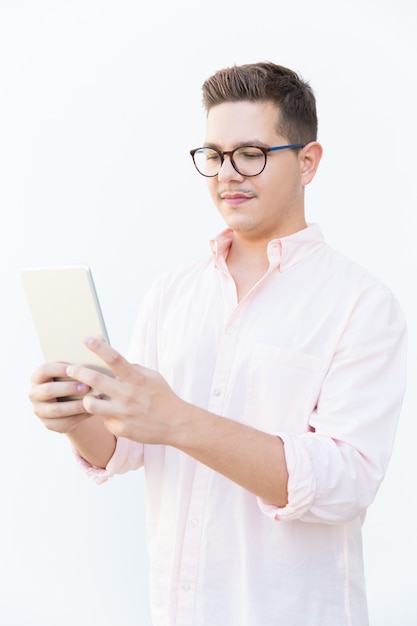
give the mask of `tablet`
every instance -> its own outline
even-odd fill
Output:
[[[103,368],[103,362],[83,344],[84,339],[89,336],[100,336],[109,343],[109,340],[90,268],[84,265],[73,266],[27,267],[20,270],[21,277],[28,304],[45,362],[62,362]]]

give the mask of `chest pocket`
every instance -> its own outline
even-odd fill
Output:
[[[255,344],[252,348],[246,389],[245,406],[245,422],[255,427],[268,432],[284,431],[298,433],[306,432],[309,428],[309,419],[317,403],[321,380],[320,375],[322,360],[318,357],[309,354],[264,344]]]

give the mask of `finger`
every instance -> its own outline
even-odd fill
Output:
[[[111,397],[116,390],[119,383],[110,373],[106,374],[96,369],[77,365],[72,365],[67,367],[66,373],[68,377],[86,385],[93,390],[94,395],[100,394],[107,397]]]
[[[115,375],[122,380],[124,380],[128,378],[131,371],[131,365],[124,357],[101,338],[93,337],[89,337],[85,339],[85,346],[96,354],[108,367]]]
[[[62,400],[65,398],[82,396],[90,391],[90,387],[83,383],[65,378],[55,379],[49,379],[49,377],[45,383],[32,383],[29,390],[29,398],[32,403],[38,403]],[[66,372],[64,372],[65,377]]]
[[[45,363],[38,367],[33,373],[30,380],[32,384],[42,384],[50,380],[62,378],[66,378],[66,368],[68,367],[68,363],[54,362],[52,363]]]
[[[105,417],[114,414],[114,408],[110,400],[109,396],[95,395],[86,395],[83,399],[84,410],[89,413],[94,414],[99,414]]]
[[[49,430],[58,433],[69,433],[81,423],[84,422],[92,417],[90,414],[83,412],[85,413],[67,416],[63,416],[59,419],[53,418],[46,418],[42,417],[41,420],[44,426]]]
[[[55,401],[44,403],[34,404],[33,409],[36,416],[40,418],[44,422],[58,420],[66,420],[70,418],[73,420],[86,416],[88,412],[84,406],[82,399],[78,400],[70,400],[63,402]]]

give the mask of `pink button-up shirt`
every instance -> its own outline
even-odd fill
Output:
[[[94,479],[101,483],[111,475],[144,466],[146,475],[150,564],[151,612],[154,626],[364,626],[368,624],[361,543],[361,526],[366,508],[372,501],[383,478],[390,455],[404,389],[405,373],[405,327],[402,314],[390,291],[370,274],[327,246],[316,224],[291,236],[271,241],[268,246],[269,269],[256,286],[238,303],[234,283],[225,261],[233,235],[228,229],[212,242],[213,257],[161,278],[144,300],[128,358],[159,371],[181,398],[211,411],[283,438],[289,475],[289,501],[284,509],[264,501],[174,448],[139,443],[120,438],[114,455],[105,471],[85,466]]]

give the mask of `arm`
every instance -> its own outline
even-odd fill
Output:
[[[283,443],[280,438],[228,419],[213,414],[186,403],[181,413],[182,417],[179,427],[171,431],[168,445],[172,445],[232,480],[257,496],[280,507],[285,507],[288,498],[287,489],[288,478]]]
[[[116,443],[116,438],[104,425],[103,417],[86,413],[83,404],[82,396],[90,390],[89,386],[74,380],[57,380],[66,378],[67,365],[60,363],[49,363],[41,366],[32,374],[29,396],[34,411],[46,428],[52,431],[66,434],[81,456],[94,466],[104,468],[113,454]],[[63,398],[80,395],[79,399],[63,401]]]
[[[71,431],[67,435],[69,439],[82,458],[95,467],[105,469],[115,450],[116,444],[116,437],[108,431],[104,424],[103,416],[95,415],[90,415],[89,420],[83,420]]]
[[[171,389],[159,374],[146,368],[128,363],[120,354],[99,339],[90,339],[88,345],[114,374],[115,379],[87,368],[72,366],[67,369],[67,375],[96,389],[108,399],[86,395],[82,403],[86,412],[103,415],[106,427],[117,437],[124,437],[138,442],[173,446],[200,461],[260,497],[279,506],[285,506],[287,499],[287,475],[283,443],[279,438],[203,410],[180,399]]]
[[[371,503],[384,476],[392,447],[404,389],[406,356],[406,331],[403,316],[395,300],[383,288],[377,287],[364,290],[336,341],[331,362],[323,364],[323,375],[317,379],[317,403],[309,418],[309,430],[280,432],[279,425],[267,433],[221,417],[182,401],[155,371],[128,364],[118,353],[92,339],[89,347],[100,356],[117,378],[110,379],[83,368],[70,368],[67,374],[111,397],[111,402],[87,397],[83,403],[86,411],[103,415],[108,429],[116,435],[133,441],[174,446],[224,475],[258,496],[264,512],[277,519],[300,519],[304,521],[336,523],[356,517]]]

